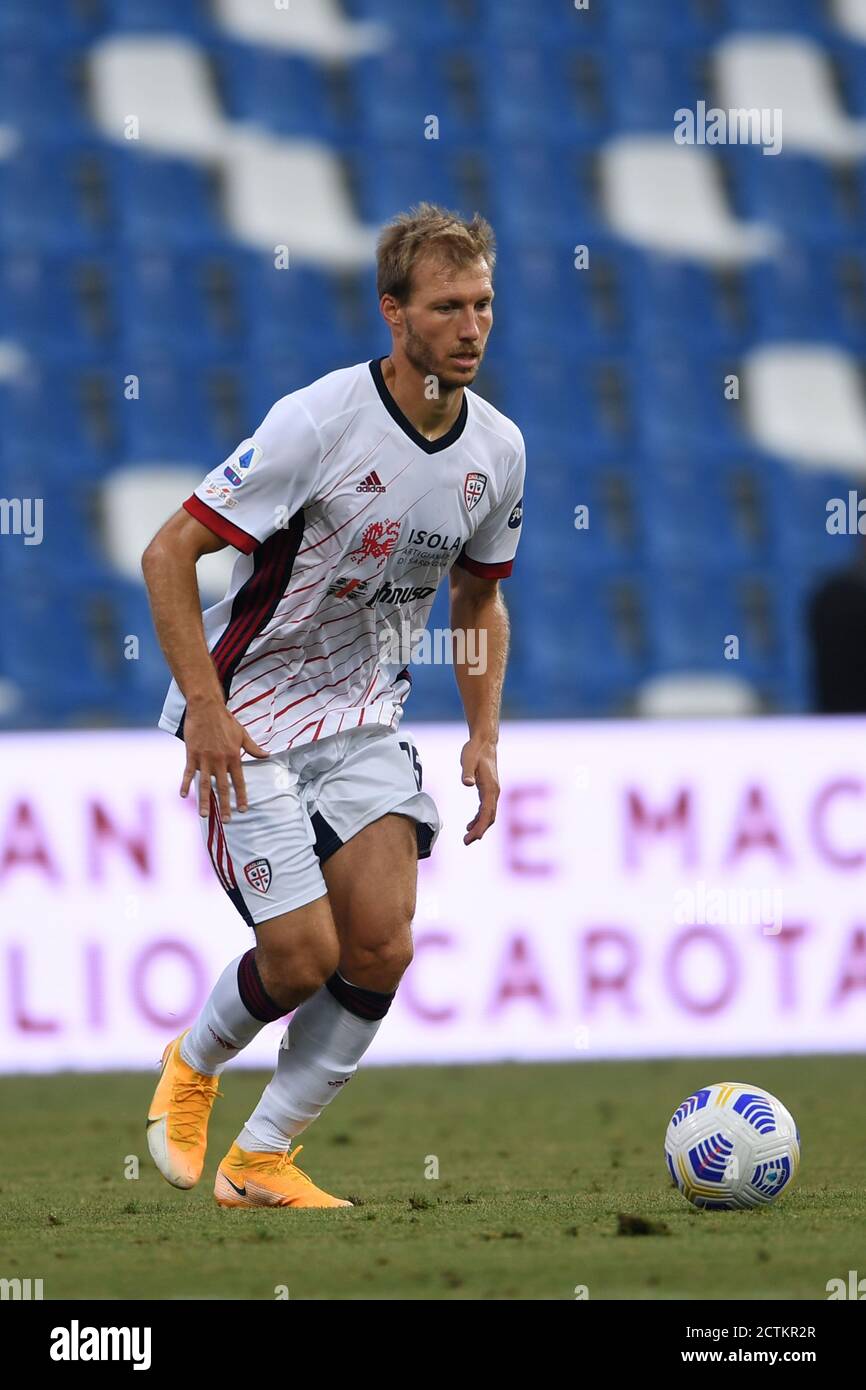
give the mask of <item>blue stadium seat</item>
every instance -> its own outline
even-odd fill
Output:
[[[726,21],[732,28],[757,31],[762,33],[777,30],[787,35],[794,32],[824,37],[838,36],[838,31],[833,24],[830,7],[817,6],[813,0],[725,0]]]
[[[674,114],[680,107],[694,110],[698,99],[705,95],[704,55],[701,51],[682,48],[665,48],[656,43],[608,48],[604,58],[604,83],[611,115],[608,129],[673,134]]]
[[[135,152],[118,160],[115,191],[119,229],[123,243],[128,247],[151,251],[157,249],[194,250],[212,243],[214,247],[227,246],[230,242],[219,211],[217,180],[213,174],[186,161],[154,157],[146,153]]]
[[[377,144],[376,158],[371,158],[367,145],[348,150],[345,156],[355,190],[359,216],[363,222],[374,225],[389,220],[396,211],[426,201],[457,209],[487,211],[477,196],[479,192],[486,197],[486,189],[479,189],[473,182],[473,168],[483,167],[483,153],[468,146],[420,139],[396,143],[388,138]]]
[[[598,239],[610,242],[609,225],[598,198],[597,179],[597,149],[594,141],[576,138],[557,146],[542,142],[492,141],[488,150],[491,202],[495,211],[497,236],[500,242],[534,249],[554,242],[564,254],[576,245],[588,244]]]
[[[335,144],[341,140],[356,114],[350,106],[341,111],[334,93],[335,84],[327,80],[325,69],[300,56],[248,45],[226,43],[211,50],[221,91],[225,114],[231,120],[252,123],[281,136],[320,140]]]
[[[594,51],[571,46],[563,47],[552,43],[543,45],[536,42],[529,44],[513,44],[499,48],[494,61],[479,63],[479,75],[488,129],[494,139],[505,142],[514,141],[566,145],[575,138],[601,140],[609,130],[611,97],[607,83],[607,69],[601,56]]]
[[[146,0],[145,5],[139,0],[106,0],[108,11],[107,19],[109,31],[154,31],[160,34],[176,32],[195,37],[209,37],[214,35],[214,22],[212,8],[208,0]]]
[[[635,341],[651,353],[662,349],[679,353],[685,349],[739,349],[752,339],[755,331],[751,299],[739,273],[729,268],[723,271],[665,256],[636,253],[620,260],[621,274],[628,279],[620,294],[632,315]],[[764,264],[754,272],[757,278],[764,273]]]
[[[25,145],[6,160],[0,160],[0,248],[15,250],[73,253],[108,249],[113,229],[110,195],[110,154],[104,149],[88,145],[79,145],[66,151],[59,149],[50,155],[38,145]]]
[[[604,7],[603,14],[609,43],[617,45],[640,45],[656,47],[714,41],[724,32],[724,11],[720,5],[707,4],[705,0],[654,0],[650,6],[643,0],[616,0],[615,4]]]
[[[694,448],[711,441],[717,445],[735,448],[743,442],[742,405],[738,398],[726,398],[726,378],[736,374],[739,363],[736,356],[721,350],[715,353],[685,351],[649,354],[644,350],[635,351],[631,376],[634,382],[633,409],[640,421],[645,442],[649,449],[658,453],[685,446]]]
[[[62,44],[23,43],[0,45],[0,126],[8,126],[20,132],[26,140],[50,140],[61,151],[64,143],[93,137],[94,130],[87,110],[85,68],[87,51]]]
[[[112,724],[117,717],[116,694],[118,664],[120,659],[101,589],[72,588],[62,577],[44,578],[39,585],[19,586],[5,595],[8,609],[15,614],[16,640],[6,648],[4,675],[22,687],[43,722],[75,725],[86,718],[98,724]]]
[[[732,180],[735,210],[744,220],[765,222],[780,231],[787,242],[797,241],[805,246],[832,243],[857,245],[861,238],[859,215],[840,182],[841,175],[827,162],[787,151],[777,156],[764,155],[755,147],[717,147]]]
[[[573,0],[549,0],[543,5],[527,5],[524,0],[481,0],[484,27],[493,42],[499,44],[534,44],[547,41],[565,45],[591,43],[604,38],[607,24],[606,7],[590,2],[586,9],[578,12]]]
[[[478,3],[468,5],[462,0],[439,0],[439,4],[431,5],[425,0],[343,0],[342,8],[349,17],[355,20],[384,24],[390,32],[392,44],[425,47],[431,43],[447,43],[472,42],[477,40],[479,29]]]
[[[57,355],[58,347],[66,355],[78,361],[100,358],[112,346],[116,329],[109,279],[104,263],[98,257],[44,256],[23,252],[0,254],[0,337],[13,340],[37,357],[44,354]]]
[[[255,417],[248,395],[246,370],[243,364],[217,364],[207,368],[199,368],[186,359],[174,360],[157,358],[139,363],[140,395],[138,400],[126,401],[120,415],[125,459],[136,462],[195,463],[209,469],[226,457],[237,444],[253,430],[248,423]]]
[[[51,356],[45,357],[7,384],[5,396],[3,459],[7,480],[31,479],[46,487],[69,475],[83,477],[97,477],[121,458],[120,420],[123,401],[123,376],[116,363],[89,363]]]
[[[42,45],[46,47],[57,47],[80,44],[97,36],[105,19],[100,4],[76,4],[69,0],[50,6],[33,5],[32,0],[4,0],[0,10],[0,43],[4,48],[27,45]]]
[[[124,343],[133,362],[142,356],[167,356],[194,361],[239,357],[244,327],[242,294],[234,254],[195,252],[186,254],[141,250],[126,256],[116,275],[118,297],[122,315]]]
[[[706,567],[700,574],[685,564],[679,568],[654,568],[652,582],[645,590],[647,628],[653,669],[656,673],[682,671],[739,675],[759,688],[774,688],[784,677],[788,651],[785,644],[778,590],[773,572]],[[725,656],[726,650],[739,650],[736,659]],[[738,649],[729,645],[732,637],[738,639]]]

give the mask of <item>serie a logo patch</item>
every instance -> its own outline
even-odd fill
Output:
[[[262,457],[262,449],[251,439],[246,439],[241,445],[224,468],[223,473],[233,487],[239,487],[251,471]]]
[[[267,894],[272,878],[271,866],[266,858],[257,858],[244,866],[244,875],[251,888],[260,893]]]

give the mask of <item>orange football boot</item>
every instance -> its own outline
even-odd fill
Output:
[[[218,1077],[197,1072],[184,1061],[180,1054],[180,1045],[189,1029],[167,1044],[163,1054],[161,1073],[147,1119],[147,1141],[152,1158],[165,1179],[177,1188],[188,1189],[196,1184],[202,1173],[207,1145],[207,1126],[213,1102],[218,1094]]]
[[[353,1202],[335,1197],[315,1186],[310,1177],[294,1164],[304,1145],[285,1153],[243,1151],[235,1142],[219,1166],[213,1194],[219,1206],[243,1208],[277,1206],[303,1208],[352,1206]]]

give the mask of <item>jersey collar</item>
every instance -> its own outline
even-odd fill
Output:
[[[447,433],[433,440],[428,439],[418,431],[399,406],[385,383],[381,367],[384,357],[370,361],[369,368],[379,396],[387,411],[414,444],[428,454],[432,454],[449,447],[462,435],[468,416],[468,406],[466,390],[464,389],[461,407],[457,417]]]

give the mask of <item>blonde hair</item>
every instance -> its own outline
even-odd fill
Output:
[[[391,294],[399,303],[405,303],[411,295],[413,267],[420,256],[434,252],[455,267],[462,267],[482,256],[486,261],[492,278],[496,257],[495,236],[490,223],[477,212],[469,221],[457,213],[431,203],[422,202],[409,211],[400,214],[382,230],[377,243],[377,295]]]

